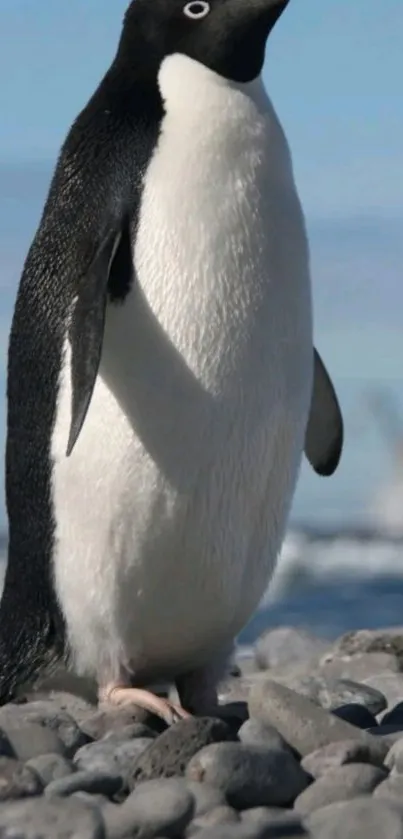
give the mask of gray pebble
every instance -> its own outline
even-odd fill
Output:
[[[23,726],[27,723],[37,723],[46,727],[55,732],[64,744],[67,756],[71,757],[76,750],[88,742],[88,737],[81,731],[76,722],[66,711],[58,710],[56,705],[50,701],[36,701],[16,706],[11,703],[0,708],[0,727],[6,728],[10,726],[14,727]]]
[[[257,684],[269,679],[290,688],[310,699],[327,710],[332,710],[342,704],[354,702],[361,704],[369,703],[371,707],[385,707],[385,698],[380,699],[379,694],[367,693],[368,685],[365,681],[353,681],[348,675],[348,670],[339,670],[344,674],[342,679],[328,672],[328,667],[321,667],[317,669],[307,669],[306,663],[285,666],[263,672],[247,680],[249,687],[249,694],[253,683]]]
[[[379,662],[379,658],[396,660],[384,653],[372,653],[328,661],[325,656],[317,666],[304,662],[295,663],[276,667],[270,670],[244,676],[240,679],[227,680],[226,694],[227,698],[243,698],[247,700],[252,686],[269,678],[306,696],[326,708],[330,709],[348,701],[357,701],[350,695],[346,698],[346,684],[337,686],[337,682],[352,682],[360,688],[355,687],[355,697],[358,690],[369,686],[378,689],[386,697],[385,691],[377,683],[372,684],[372,678],[376,679],[378,675],[396,675],[401,680],[403,674],[391,671],[386,662]],[[243,688],[240,696],[239,682]],[[339,694],[331,698],[335,691]],[[402,691],[399,698],[403,696]]]
[[[341,705],[355,703],[376,709],[386,707],[385,698],[378,692],[367,686],[345,678],[341,679],[326,675],[321,671],[307,674],[306,669],[299,664],[294,675],[283,676],[277,671],[266,675],[271,679],[296,691],[327,710],[333,710]]]
[[[47,753],[58,754],[62,756],[66,756],[66,747],[58,735],[55,731],[39,723],[30,721],[26,721],[18,726],[14,724],[6,725],[5,730],[16,758],[24,762]]]
[[[187,767],[186,775],[190,780],[204,781],[220,788],[225,794],[229,805],[241,810],[256,806],[285,805],[292,803],[309,782],[309,778],[297,761],[289,752],[245,745],[240,743],[223,743],[207,746],[194,756]]]
[[[295,813],[292,809],[288,809],[283,807],[266,807],[263,806],[259,807],[250,808],[241,812],[241,817],[243,821],[266,824],[275,822],[285,816],[295,817]]]
[[[319,707],[306,698],[284,686],[266,679],[266,682],[255,685],[250,694],[249,706],[250,714],[265,723],[273,725],[299,754],[304,756],[329,743],[340,740],[357,739],[366,742],[373,742],[370,735]]]
[[[380,799],[376,800],[372,797],[367,796],[348,801],[334,803],[317,810],[306,819],[305,823],[313,839],[403,839],[403,808],[396,807],[390,802]]]
[[[206,717],[195,717],[179,721],[168,729],[149,745],[137,761],[132,770],[130,782],[133,788],[139,781],[161,778],[178,777],[185,775],[186,767],[193,756],[205,746],[209,744],[235,739],[235,735],[223,720]]]
[[[335,709],[331,712],[340,719],[344,720],[359,728],[364,729],[372,728],[377,726],[377,721],[375,717],[365,706],[356,703],[352,703]]]
[[[39,795],[42,791],[43,787],[41,780],[31,769],[25,766],[22,762],[12,758],[0,757],[0,802],[16,799]]]
[[[363,706],[374,715],[379,714],[388,706],[384,695],[378,690],[366,684],[356,682],[350,679],[338,679],[334,680],[328,679],[322,679],[322,686],[318,680],[318,685],[317,698],[322,707],[328,710],[333,710],[342,705],[348,705],[355,703]]]
[[[388,752],[384,762],[387,767],[391,769],[394,768],[395,772],[402,773],[403,771],[403,737],[400,737],[392,746]]]
[[[193,796],[195,805],[194,817],[202,816],[209,811],[226,804],[226,799],[224,793],[219,789],[207,783],[196,782],[190,781],[186,779],[186,784],[187,788]]]
[[[301,764],[305,771],[309,773],[313,778],[318,778],[335,768],[341,766],[354,763],[364,763],[382,767],[387,754],[388,754],[388,748],[386,744],[375,740],[373,744],[367,744],[352,740],[346,741],[337,741],[329,744],[304,757]]]
[[[40,778],[45,787],[52,782],[66,777],[72,774],[74,770],[73,764],[67,759],[58,754],[44,754],[27,761],[26,766],[33,770]]]
[[[52,801],[42,797],[25,801],[5,804],[0,807],[0,833],[1,839],[104,839],[105,835],[100,814],[94,809],[77,800],[67,799]]]
[[[186,836],[190,836],[200,830],[218,825],[236,824],[240,822],[240,817],[236,810],[228,805],[222,805],[213,809],[207,813],[194,819],[188,826],[186,832]]]
[[[153,741],[148,738],[136,738],[132,740],[122,740],[120,731],[117,735],[111,734],[101,740],[85,746],[78,750],[74,758],[74,764],[80,770],[108,773],[113,775],[120,774],[126,779],[140,755],[146,750]]]
[[[270,826],[243,822],[237,825],[225,825],[204,829],[196,834],[197,839],[295,839],[308,836],[304,829],[295,823],[288,826],[284,825],[274,825]]]
[[[107,831],[108,839],[120,839],[129,835],[135,835],[137,839],[148,839],[159,835],[169,837],[176,837],[182,834],[194,816],[194,799],[183,780],[174,778],[140,783],[122,805],[110,805],[103,810],[103,815]]]
[[[93,713],[97,706],[97,688],[95,682],[91,700],[85,699],[80,688],[83,684],[82,680],[70,672],[68,676],[71,685],[71,689],[67,690],[67,685],[64,679],[64,688],[55,687],[54,676],[46,685],[43,681],[40,687],[25,695],[29,702],[39,701],[46,702],[48,708],[53,707],[54,713],[67,712],[80,726],[82,720]]]
[[[71,799],[77,799],[89,806],[93,807],[97,810],[102,810],[104,807],[109,805],[110,803],[109,799],[105,796],[101,794],[97,793],[89,793],[79,790],[79,791],[72,793]]]
[[[358,653],[385,652],[394,655],[398,660],[401,666],[403,665],[403,627],[393,627],[372,630],[364,629],[351,631],[346,633],[336,640],[332,648],[333,651],[343,655],[354,655]]]
[[[246,745],[253,745],[264,746],[271,749],[278,749],[287,751],[291,751],[291,748],[279,732],[272,725],[266,725],[257,719],[249,718],[241,727],[238,732],[238,737],[240,741]]]
[[[260,807],[247,810],[242,813],[242,820],[247,823],[252,823],[262,828],[267,828],[268,836],[279,835],[277,836],[290,835],[305,835],[301,818],[295,811],[290,809],[270,808]]]
[[[403,776],[398,774],[391,774],[381,783],[377,787],[374,792],[374,797],[378,798],[390,798],[402,803],[403,799]]]
[[[317,780],[294,801],[294,808],[303,815],[307,815],[315,810],[334,802],[351,799],[365,794],[369,795],[387,776],[387,770],[367,764],[349,764],[331,770]]]
[[[392,654],[381,652],[359,653],[351,655],[329,651],[320,659],[320,670],[323,674],[336,678],[346,678],[361,682],[372,677],[373,675],[387,672],[392,673],[396,673],[400,672],[400,667],[397,658]]]
[[[78,771],[67,777],[52,781],[45,789],[45,795],[49,797],[58,796],[65,797],[79,791],[111,797],[115,795],[122,787],[122,779],[120,775],[112,775],[105,773],[85,771]]]
[[[385,696],[388,707],[393,707],[402,700],[403,694],[403,673],[386,673],[375,673],[363,681],[368,685],[377,689]]]
[[[329,647],[329,643],[321,640],[305,630],[292,627],[280,627],[273,629],[268,629],[257,641],[255,647],[255,656],[259,667],[263,670],[281,665],[295,662],[308,661],[321,657]]]
[[[65,711],[78,722],[81,728],[81,721],[93,713],[97,703],[97,689],[94,684],[94,694],[91,701],[87,701],[83,696],[80,696],[76,693],[70,693],[60,690],[52,690],[48,692],[47,699],[56,704],[61,711]]]
[[[109,733],[116,733],[124,731],[130,726],[131,730],[131,739],[137,737],[142,738],[147,737],[152,738],[156,736],[156,731],[151,727],[143,722],[138,721],[138,714],[134,708],[118,708],[107,710],[99,710],[88,716],[81,724],[82,730],[94,740],[99,740]]]

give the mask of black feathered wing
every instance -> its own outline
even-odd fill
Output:
[[[104,330],[108,283],[111,266],[121,238],[121,230],[112,229],[100,243],[96,254],[87,271],[74,302],[69,331],[69,337],[72,350],[71,370],[72,374],[72,398],[70,431],[67,446],[67,456],[71,454],[84,423],[95,385],[101,359]]]
[[[334,473],[339,463],[343,446],[343,419],[335,391],[329,375],[318,352],[314,348],[314,373],[311,406],[305,437],[305,455],[313,468],[319,475],[329,476]]]

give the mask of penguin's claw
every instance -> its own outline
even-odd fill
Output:
[[[142,689],[116,685],[112,685],[104,689],[100,694],[100,701],[115,706],[120,706],[135,705],[155,714],[166,722],[168,727],[181,719],[190,718],[191,714],[179,705],[175,704],[164,698],[157,696],[149,691]]]

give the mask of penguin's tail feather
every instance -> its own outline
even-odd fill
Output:
[[[51,620],[38,620],[38,616],[30,615],[25,615],[23,620],[19,621],[16,615],[11,614],[3,597],[0,609],[0,706],[13,701],[26,690],[31,688],[44,676],[53,672],[64,655],[63,650],[57,640],[57,634]]]

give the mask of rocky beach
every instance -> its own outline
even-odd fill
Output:
[[[197,834],[199,839],[291,839],[296,836],[317,839],[403,839],[403,627],[348,632],[332,643],[296,627],[268,629],[248,651],[240,650],[233,667],[220,686],[220,708],[213,716],[180,721],[168,729],[160,720],[135,708],[112,710],[93,706],[79,698],[63,692],[29,694],[18,702],[0,707],[0,838],[5,839],[189,839]]]

